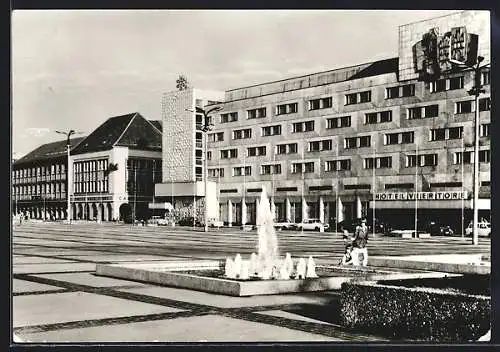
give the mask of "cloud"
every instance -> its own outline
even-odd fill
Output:
[[[29,128],[25,129],[24,137],[34,137],[36,138],[43,137],[50,132],[50,129],[48,128],[38,128],[34,127],[36,128]]]

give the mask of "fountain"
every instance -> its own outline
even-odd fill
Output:
[[[354,280],[370,279],[375,280],[396,275],[401,278],[400,273],[392,271],[373,270],[369,273],[364,269],[362,274],[355,269],[339,267],[331,268],[321,267],[321,276],[316,273],[317,266],[312,256],[299,258],[295,263],[290,253],[286,253],[285,258],[280,258],[273,216],[265,188],[263,187],[258,210],[257,225],[258,242],[257,247],[257,253],[252,253],[248,259],[243,259],[239,253],[233,258],[229,257],[225,260],[225,264],[219,260],[200,260],[142,263],[96,264],[96,275],[108,276],[172,286],[237,296],[244,296],[339,289],[343,282]],[[415,274],[409,273],[410,278],[422,274]]]

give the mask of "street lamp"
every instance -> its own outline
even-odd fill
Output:
[[[66,179],[67,181],[67,190],[66,188],[67,196],[67,221],[69,225],[71,222],[71,211],[70,213],[71,208],[70,191],[72,184],[70,168],[71,163],[70,156],[70,150],[71,146],[70,143],[70,139],[71,135],[76,133],[78,133],[71,129],[69,132],[57,131],[56,129],[55,133],[63,134],[67,136],[67,169],[66,167],[67,173]]]
[[[200,113],[203,114],[204,120],[203,124],[200,128],[200,130],[203,134],[204,158],[204,184],[205,196],[204,219],[204,232],[208,232],[208,208],[207,199],[208,177],[208,166],[207,157],[208,153],[207,140],[207,133],[212,130],[214,126],[209,120],[209,116],[211,113],[218,112],[224,108],[221,106],[216,106],[206,110],[196,106],[196,113]],[[193,110],[185,109],[188,111],[192,111]]]
[[[463,62],[452,59],[448,59],[451,63],[461,67],[466,67],[474,70],[474,86],[468,91],[469,95],[475,96],[475,108],[474,131],[474,153],[473,176],[473,244],[478,245],[478,210],[479,188],[479,98],[480,94],[486,92],[481,87],[481,69],[488,65],[479,66],[484,59],[484,57],[478,55],[476,65],[468,65]],[[462,164],[464,161],[462,157]]]

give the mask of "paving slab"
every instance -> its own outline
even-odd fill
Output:
[[[26,264],[20,264],[13,267],[13,274],[30,273],[53,272],[76,271],[95,271],[95,263],[62,263],[60,264],[40,264],[36,265]]]
[[[122,279],[118,279],[94,275],[92,272],[83,272],[81,273],[65,273],[49,274],[35,275],[33,276],[55,280],[62,281],[70,283],[90,286],[95,287],[113,287],[124,286],[137,288],[151,286],[147,284]]]
[[[257,314],[261,314],[290,319],[303,321],[308,322],[317,323],[321,324],[332,325],[331,323],[326,322],[315,319],[310,318],[297,314],[281,310],[267,310],[269,311],[264,311],[256,312]]]
[[[178,312],[182,309],[162,306],[95,294],[83,292],[67,292],[61,293],[44,294],[33,296],[19,296],[13,297],[13,326],[16,327],[47,324],[108,318],[161,313]]]
[[[60,287],[49,285],[23,280],[17,279],[13,279],[13,290],[12,288],[13,293],[31,292],[38,291],[48,291],[61,290],[62,288]]]
[[[47,264],[68,263],[74,263],[76,262],[69,259],[64,259],[48,258],[44,257],[26,256],[15,256],[13,259],[13,263],[14,265],[23,264],[23,265],[30,264]]]
[[[253,322],[216,315],[207,315],[196,317],[186,317],[164,320],[104,326],[26,334],[19,337],[32,342],[165,342],[265,342],[274,341],[278,342],[297,341],[307,342],[312,341],[342,341],[338,339],[267,324]]]
[[[69,260],[69,258],[89,261],[98,262],[128,262],[132,261],[137,262],[146,261],[175,260],[178,258],[173,258],[166,256],[145,255],[137,254],[106,254],[101,253],[97,255],[87,256],[75,255],[67,256]]]
[[[330,298],[325,296],[301,294],[301,295],[290,294],[276,295],[268,295],[244,297],[237,297],[221,295],[210,293],[170,287],[158,286],[151,286],[142,288],[121,288],[117,290],[120,291],[140,294],[162,298],[172,299],[190,303],[206,305],[222,308],[239,308],[257,306],[263,306],[289,304],[303,303],[310,304],[321,304],[327,302]]]

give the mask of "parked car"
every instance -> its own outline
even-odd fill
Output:
[[[169,225],[170,221],[168,219],[164,218],[159,218],[157,221],[157,225],[160,226],[165,226]]]
[[[307,219],[302,221],[302,222],[295,225],[295,229],[300,230],[320,231],[322,227],[324,231],[329,228],[329,225],[325,223],[321,223],[319,219]]]
[[[211,227],[216,227],[218,228],[223,227],[224,224],[223,221],[218,220],[214,218],[210,218],[209,220],[208,218],[208,226]]]
[[[176,223],[180,226],[194,226],[192,225],[199,227],[203,226],[200,221],[196,220],[195,222],[193,217],[186,217],[181,219]]]
[[[431,221],[428,225],[426,229],[427,232],[431,234],[431,236],[453,236],[454,232],[451,226],[449,225],[439,224],[435,223],[437,222]]]
[[[296,224],[287,219],[283,220],[279,220],[274,223],[274,227],[277,229],[282,230],[292,230],[295,226]]]
[[[490,237],[491,235],[491,224],[488,222],[478,222],[478,236],[481,237]],[[472,236],[473,232],[473,224],[471,221],[468,226],[465,230],[466,237],[467,236]]]

